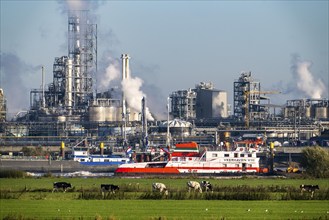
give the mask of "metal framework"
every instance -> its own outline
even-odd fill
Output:
[[[171,115],[175,118],[186,119],[184,120],[190,119],[194,119],[196,116],[196,92],[192,90],[181,90],[179,91],[174,92],[170,95],[171,103]]]
[[[260,112],[260,94],[255,91],[260,91],[260,82],[256,82],[251,76],[251,72],[248,73],[242,73],[240,77],[237,81],[234,82],[234,115],[237,119],[242,120],[249,120],[249,119],[257,117],[256,115]],[[250,92],[253,91],[255,92]]]
[[[43,110],[48,113],[60,115],[81,115],[86,113],[86,106],[89,106],[96,97],[96,90],[95,83],[97,68],[97,25],[92,23],[89,18],[88,11],[85,10],[81,11],[68,11],[68,54],[69,55],[55,58],[53,66],[53,82],[49,84],[47,90],[44,89],[44,85],[42,85],[42,89],[36,89],[32,90],[30,96],[31,110]]]
[[[89,21],[88,11],[83,10],[81,11],[69,11],[68,18],[68,58],[72,60],[73,64],[72,85],[72,95],[74,110],[79,111],[84,108],[89,101],[95,97],[95,91],[93,79],[95,78],[97,69],[97,28],[96,24],[91,24],[90,19]]]

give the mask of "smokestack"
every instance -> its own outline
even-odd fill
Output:
[[[129,61],[130,57],[129,54],[122,54],[121,58],[122,60],[122,78],[123,80],[126,79],[130,78],[129,69]]]
[[[126,142],[126,124],[127,112],[126,99],[124,90],[122,90],[122,114],[123,128],[122,133],[124,144],[125,146]],[[130,78],[129,73],[129,60],[130,58],[128,54],[122,54],[121,58],[122,60],[122,80],[124,81]]]

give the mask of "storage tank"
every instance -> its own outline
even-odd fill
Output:
[[[316,119],[327,118],[327,116],[328,108],[326,107],[315,107],[315,116],[314,116]]]
[[[90,106],[89,109],[89,121],[98,122],[104,122],[105,120],[105,107],[97,106]]]
[[[105,120],[108,121],[118,121],[122,120],[121,117],[121,113],[119,108],[118,107],[114,107],[110,106],[112,107],[106,107],[105,110]]]
[[[90,107],[89,108],[89,120],[95,122],[115,121],[117,121],[121,120],[120,113],[119,109],[117,107],[109,106],[104,107],[102,106],[92,106]]]
[[[308,106],[306,107],[305,108],[305,117],[310,118],[311,118],[311,108],[312,107]]]
[[[189,122],[184,121],[179,119],[175,119],[171,121],[169,121],[169,128],[171,135],[176,136],[188,136],[191,134],[191,130],[192,124]],[[159,126],[159,131],[162,132],[166,132],[167,130],[167,121],[163,121]]]

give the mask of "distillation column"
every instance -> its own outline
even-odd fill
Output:
[[[80,111],[84,111],[85,107],[94,96],[94,88],[93,79],[96,74],[97,66],[97,28],[96,24],[91,24],[89,18],[88,11],[69,11],[68,24],[68,56],[73,62],[72,66],[73,70],[72,75],[72,106],[74,110]]]

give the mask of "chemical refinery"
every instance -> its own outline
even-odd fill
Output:
[[[226,91],[216,89],[212,82],[201,82],[194,87],[173,92],[169,95],[167,105],[167,119],[163,121],[154,120],[148,109],[146,96],[137,101],[141,103],[139,108],[134,107],[127,100],[127,95],[122,88],[119,98],[110,90],[103,92],[96,92],[97,57],[97,25],[90,23],[88,11],[69,11],[68,16],[68,53],[60,57],[55,57],[53,65],[53,81],[47,85],[44,79],[44,67],[40,70],[42,74],[42,84],[40,89],[32,89],[30,93],[30,108],[26,113],[18,114],[15,120],[7,120],[6,115],[7,110],[5,92],[0,87],[0,146],[7,151],[15,151],[14,147],[23,146],[41,146],[51,150],[57,149],[63,144],[68,147],[72,147],[82,143],[92,148],[98,148],[101,142],[107,148],[112,150],[123,149],[128,146],[145,151],[152,147],[160,147],[186,141],[195,141],[201,146],[220,148],[223,142],[246,135],[259,135],[265,137],[269,140],[289,145],[316,140],[318,145],[326,145],[326,139],[316,139],[328,128],[329,104],[328,99],[306,99],[288,100],[284,106],[272,104],[268,96],[281,93],[278,91],[261,91],[261,82],[254,79],[251,72],[243,72],[232,85],[233,95],[233,109],[228,103],[228,96]],[[130,77],[129,54],[122,54],[122,85]]]

